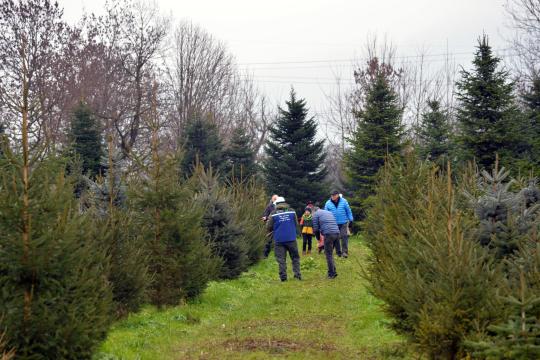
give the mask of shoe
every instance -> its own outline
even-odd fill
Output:
[[[308,250],[307,253],[307,255],[311,255],[311,250]]]
[[[283,282],[287,281],[287,278],[283,278],[279,280],[281,280],[281,282]]]
[[[306,255],[306,251],[302,251],[302,256],[305,256]]]
[[[348,258],[348,254],[347,253],[343,253],[342,256],[344,258]]]
[[[337,273],[333,275],[328,275],[327,278],[330,279],[334,279],[339,275]]]
[[[301,275],[296,276],[295,274],[294,278],[298,280],[302,280],[302,279]]]

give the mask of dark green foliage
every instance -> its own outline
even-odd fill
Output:
[[[534,78],[530,87],[527,92],[523,96],[523,101],[525,106],[526,126],[526,134],[528,146],[528,156],[527,160],[534,175],[540,176],[540,77]]]
[[[181,162],[181,172],[186,178],[191,176],[197,163],[201,163],[206,169],[211,167],[219,171],[222,171],[224,157],[223,152],[223,146],[219,137],[219,133],[216,125],[208,120],[204,120],[200,118],[196,118],[191,121],[187,127],[183,147],[184,152]]]
[[[329,192],[323,181],[327,173],[324,163],[325,156],[324,141],[316,141],[317,124],[313,118],[307,118],[306,100],[296,98],[295,92],[291,89],[290,98],[286,103],[287,109],[279,109],[279,118],[268,131],[270,135],[266,145],[266,151],[267,157],[264,162],[263,169],[267,191],[284,196],[288,203],[298,211],[302,211],[309,200],[314,201],[322,198]]]
[[[4,154],[4,148],[7,144],[5,140],[5,127],[3,123],[1,121],[0,123],[0,159],[3,158]]]
[[[251,145],[251,141],[245,129],[238,127],[234,131],[229,145],[224,152],[224,157],[225,161],[224,172],[229,180],[239,181],[248,180],[256,174],[255,153],[253,148]]]
[[[365,106],[354,113],[357,123],[357,127],[349,141],[351,148],[345,153],[345,170],[348,177],[347,189],[353,192],[349,197],[352,212],[359,221],[363,219],[368,197],[374,193],[376,175],[385,162],[386,156],[400,152],[402,148],[402,140],[404,132],[404,128],[401,122],[402,118],[402,110],[399,104],[398,96],[391,86],[386,72],[377,68],[367,89]]]
[[[82,173],[93,179],[103,171],[103,166],[101,161],[104,154],[102,141],[101,128],[99,122],[93,114],[92,111],[85,102],[81,101],[74,110],[69,134],[74,154],[78,157],[81,163]]]
[[[217,177],[213,174],[211,169],[205,171],[203,167],[199,165],[194,172],[193,184],[196,195],[195,196],[195,202],[205,209],[202,224],[208,236],[208,241],[215,255],[222,259],[222,265],[219,273],[219,277],[228,279],[236,277],[246,270],[249,264],[248,257],[248,247],[246,241],[245,232],[236,221],[236,209],[225,189],[220,185]]]
[[[263,249],[267,239],[267,234],[263,223],[261,222],[260,217],[264,209],[267,199],[264,188],[253,179],[246,181],[237,181],[230,184],[228,189],[229,197],[234,207],[235,220],[244,231],[242,235],[243,241],[247,246],[247,254],[249,265],[255,264],[263,255]]]
[[[450,171],[441,172],[429,162],[420,162],[410,156],[403,162],[390,159],[382,171],[376,194],[366,222],[366,242],[371,251],[368,267],[364,275],[369,282],[372,293],[384,301],[384,309],[391,319],[393,328],[404,334],[423,352],[431,359],[459,359],[464,356],[463,341],[470,334],[497,320],[500,315],[496,306],[496,287],[501,278],[500,272],[487,251],[467,235],[474,229],[473,215],[456,207],[456,196],[463,190],[452,185]]]
[[[416,134],[418,142],[418,151],[421,158],[431,160],[444,167],[448,159],[451,145],[450,139],[451,131],[448,117],[448,113],[441,108],[440,102],[433,100],[427,102],[428,109],[422,116],[421,122],[416,129]]]
[[[121,316],[139,310],[146,299],[146,291],[151,281],[148,271],[148,259],[146,254],[143,240],[136,225],[132,219],[134,215],[132,210],[127,207],[126,200],[126,187],[123,183],[120,174],[120,168],[117,163],[120,155],[113,157],[111,153],[108,160],[107,171],[104,177],[99,177],[94,181],[88,179],[89,186],[88,195],[90,206],[89,211],[93,218],[94,228],[101,240],[101,247],[107,250],[110,270],[109,275],[109,281],[112,289],[114,306],[117,316]]]
[[[145,250],[149,259],[149,272],[154,277],[149,293],[150,301],[158,306],[179,304],[182,299],[196,296],[204,289],[208,281],[215,276],[219,264],[218,259],[212,256],[211,250],[207,243],[202,225],[203,209],[193,204],[192,195],[185,185],[180,180],[176,165],[178,160],[174,158],[163,159],[155,158],[146,175],[131,185],[131,196],[133,209],[138,230],[143,237]]]
[[[462,79],[456,84],[458,90],[457,95],[459,106],[457,111],[458,131],[457,140],[461,148],[461,160],[474,160],[483,168],[491,170],[495,163],[496,154],[499,154],[502,164],[506,166],[523,157],[525,152],[525,132],[523,119],[516,106],[513,93],[515,85],[509,81],[509,72],[498,69],[501,59],[494,56],[486,35],[479,40],[478,50],[473,61],[473,67],[471,71],[461,70]]]
[[[111,318],[111,291],[107,280],[108,270],[105,252],[99,246],[88,217],[80,213],[73,195],[73,185],[64,175],[64,165],[57,159],[48,159],[36,164],[31,170],[28,213],[31,223],[26,242],[23,233],[23,219],[24,209],[20,159],[10,154],[10,162],[0,160],[0,244],[0,325],[0,329],[6,329],[7,349],[15,349],[18,359],[89,359],[94,349],[104,337]]]
[[[495,167],[490,175],[485,169],[480,173],[474,195],[467,194],[473,207],[480,222],[475,234],[478,242],[482,245],[494,250],[494,254],[497,259],[507,258],[515,253],[524,242],[532,229],[540,196],[540,191],[533,180],[518,192],[510,190],[517,185],[514,180],[508,180],[509,173],[503,168],[499,170]]]

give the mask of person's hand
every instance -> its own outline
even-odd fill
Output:
[[[261,219],[264,223],[267,219],[267,217],[262,217]]]

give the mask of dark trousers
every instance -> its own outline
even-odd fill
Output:
[[[312,234],[305,234],[304,232],[303,237],[303,243],[302,248],[303,252],[306,252],[306,247],[310,252],[312,249]]]
[[[273,239],[272,234],[270,234],[267,239],[264,249],[264,258],[267,258],[269,255],[271,251],[274,240]]]
[[[279,276],[282,281],[287,280],[287,273],[286,256],[288,251],[290,257],[291,257],[294,276],[297,278],[301,278],[300,267],[300,258],[296,241],[289,242],[275,242],[275,256],[279,266]]]
[[[348,223],[344,223],[346,224],[340,224],[338,225],[340,232],[339,236],[341,240],[341,246],[339,247],[338,256],[341,256],[343,252],[343,254],[348,254],[348,241],[349,237],[348,232]]]
[[[333,257],[333,249],[339,247],[339,234],[326,234],[325,237],[324,246],[324,250],[327,262],[328,272],[328,277],[335,277],[337,274],[335,265]]]

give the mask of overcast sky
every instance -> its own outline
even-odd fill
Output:
[[[448,52],[455,54],[456,61],[461,64],[469,64],[478,37],[483,33],[489,35],[492,46],[497,50],[503,51],[508,46],[505,40],[509,33],[506,24],[508,19],[504,10],[505,0],[294,0],[274,0],[270,1],[252,0],[158,0],[157,4],[164,13],[171,14],[175,20],[188,19],[200,25],[216,37],[226,43],[242,69],[249,69],[261,89],[268,94],[273,103],[281,103],[287,96],[292,84],[300,96],[305,98],[313,112],[323,113],[325,109],[324,93],[332,92],[334,75],[338,73],[348,82],[352,82],[353,60],[363,55],[363,47],[369,35],[386,36],[397,48],[398,56],[408,57],[417,55],[421,49],[427,49],[431,68],[442,64],[443,57],[436,55]],[[59,0],[68,21],[75,21],[84,12],[102,12],[105,0]]]

